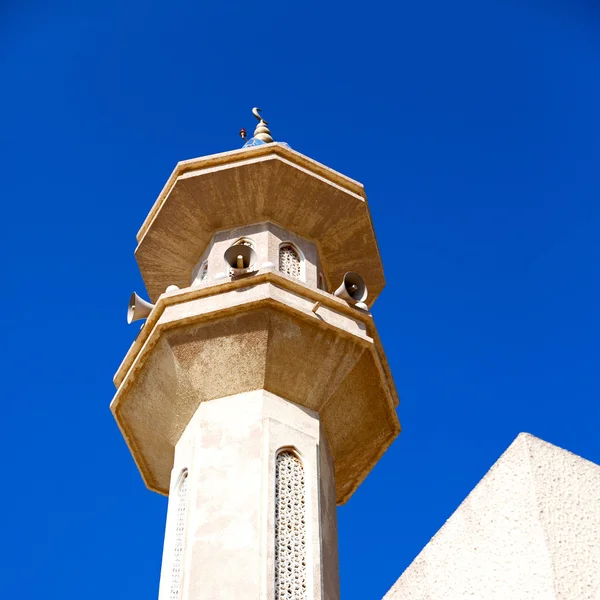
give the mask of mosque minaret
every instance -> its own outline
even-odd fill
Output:
[[[117,392],[110,406],[147,488],[169,497],[159,600],[339,600],[336,506],[348,500],[401,430],[396,412],[398,397],[370,309],[386,283],[363,185],[272,139],[268,124],[254,108],[258,123],[254,135],[241,149],[179,162],[138,231],[135,255],[152,305],[133,294],[128,316],[130,321],[146,320],[114,377]]]

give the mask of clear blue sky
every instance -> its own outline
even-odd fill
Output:
[[[4,0],[0,9],[0,110],[2,225],[2,426],[3,492],[1,496],[0,598],[156,599],[167,501],[145,489],[109,411],[113,374],[137,331],[124,322],[129,292],[143,289],[133,255],[136,231],[177,161],[240,147],[239,128],[255,126],[250,107],[261,106],[276,138],[365,184],[389,284],[373,309],[401,398],[399,413],[404,431],[338,517],[343,600],[379,600],[518,433],[526,430],[600,464],[599,296],[600,12],[593,0],[428,0],[405,2],[165,2],[130,0],[87,2]]]

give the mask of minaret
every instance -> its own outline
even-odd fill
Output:
[[[132,295],[128,319],[147,318],[114,377],[117,392],[110,406],[148,489],[169,496],[159,600],[339,600],[336,506],[347,501],[401,430],[395,410],[399,399],[369,308],[385,286],[384,274],[363,185],[291,149],[287,144],[274,142],[266,122],[254,108],[258,123],[254,136],[241,149],[179,162],[137,234],[136,258],[153,306]]]

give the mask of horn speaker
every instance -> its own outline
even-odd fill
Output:
[[[347,272],[344,276],[342,283],[334,293],[334,295],[343,299],[350,304],[363,308],[365,307],[364,300],[366,300],[368,294],[367,287],[363,279],[356,272]]]
[[[134,292],[133,292],[130,298],[127,314],[127,321],[129,325],[134,321],[147,318],[154,307],[154,304],[144,300]]]
[[[225,261],[229,264],[231,270],[234,275],[240,275],[249,272],[256,261],[257,257],[256,252],[250,246],[239,244],[230,247],[225,251],[224,256]]]

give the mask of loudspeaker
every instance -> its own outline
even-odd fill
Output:
[[[127,321],[129,325],[134,321],[147,318],[154,307],[154,304],[144,300],[134,292],[133,292],[130,298],[127,314]]]
[[[256,261],[257,257],[256,253],[249,245],[237,244],[227,249],[224,254],[224,259],[229,265],[234,276],[250,272],[253,270],[252,268]]]
[[[366,285],[363,279],[356,272],[347,272],[344,276],[342,283],[334,293],[334,295],[343,299],[350,304],[355,305],[361,304],[360,308],[364,307],[364,301],[367,297],[368,293]]]

